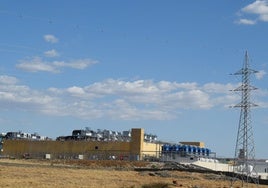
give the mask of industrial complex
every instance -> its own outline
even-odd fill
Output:
[[[158,157],[161,150],[162,144],[159,143],[155,135],[145,134],[143,129],[133,129],[130,131],[125,131],[121,133],[114,131],[102,130],[95,131],[86,129],[84,130],[74,130],[70,136],[59,136],[55,141],[46,137],[36,136],[36,135],[14,132],[10,132],[2,135],[1,147],[2,155],[15,157],[18,158],[24,157],[54,159],[99,159],[106,160],[110,159],[131,160],[141,160],[147,157]]]
[[[220,159],[216,157],[216,153],[205,147],[205,142],[189,142],[169,143],[158,141],[156,135],[145,134],[143,128],[134,128],[129,131],[117,132],[116,131],[100,130],[94,131],[89,129],[79,130],[74,130],[70,136],[60,136],[53,140],[37,134],[29,134],[18,132],[10,132],[1,135],[1,156],[16,158],[21,158],[48,159],[46,160],[61,159],[90,160],[128,160],[132,161],[141,160],[167,162],[174,162],[179,164],[192,165],[208,170],[224,172],[233,172],[235,167],[232,159]],[[268,163],[264,160],[258,160],[255,167],[258,173],[258,177],[264,180],[268,179]],[[241,171],[244,169],[241,165],[237,171]]]

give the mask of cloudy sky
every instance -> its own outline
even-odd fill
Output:
[[[240,109],[229,107],[240,102],[240,95],[231,91],[239,86],[242,78],[230,75],[238,71],[242,66],[246,49],[248,50],[251,68],[260,71],[251,77],[252,84],[260,89],[252,93],[252,101],[260,106],[251,110],[256,148],[256,157],[261,158],[268,158],[268,150],[264,150],[268,131],[267,69],[268,57],[268,0],[248,1],[235,1],[231,0],[221,1],[206,0],[202,1],[153,0],[143,1],[102,0],[76,1],[15,1],[2,0],[0,5],[0,55],[1,59],[0,68],[0,132],[17,131],[36,133],[54,138],[63,135],[69,135],[73,129],[88,127],[95,129],[107,129],[119,131],[128,130],[134,127],[144,128],[145,132],[158,135],[160,140],[173,142],[184,141],[202,141],[220,156],[233,157],[238,125]]]

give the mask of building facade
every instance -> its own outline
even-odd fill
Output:
[[[161,144],[156,143],[144,142],[144,129],[139,128],[135,128],[131,130],[131,137],[130,141],[103,141],[81,140],[69,140],[65,141],[57,140],[48,140],[8,139],[4,140],[2,144],[2,155],[18,158],[24,158],[22,157],[33,158],[61,159],[81,159],[104,160],[141,160],[145,157],[149,156],[154,157],[158,157],[161,149]]]

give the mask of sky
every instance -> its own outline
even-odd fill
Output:
[[[229,108],[241,101],[241,95],[232,91],[241,84],[241,77],[230,75],[242,69],[245,53],[248,50],[251,68],[260,72],[251,76],[251,84],[259,89],[251,92],[251,100],[259,106],[251,109],[256,154],[256,158],[268,158],[267,142],[268,122],[267,110],[268,106],[267,74],[268,58],[268,0],[251,1],[247,0],[239,1],[227,0],[223,1],[205,0],[201,1],[153,0],[98,0],[40,1],[0,0],[0,119],[0,132],[19,131],[38,134],[54,138],[58,136],[70,135],[73,129],[82,129],[89,127],[94,130],[103,129],[118,131],[130,130],[132,128],[144,128],[146,133],[157,135],[159,140],[175,143],[182,141],[202,141],[219,156],[233,158],[239,121],[240,108]]]

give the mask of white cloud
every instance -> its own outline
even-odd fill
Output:
[[[250,4],[243,8],[242,9],[243,12],[255,14],[262,15],[268,14],[268,1],[266,0],[256,0],[256,1]]]
[[[0,78],[0,83],[2,84],[13,85],[17,83],[18,81],[16,77],[9,76],[5,75],[1,75]]]
[[[228,84],[221,84],[212,82],[212,83],[203,84],[205,85],[201,88],[205,89],[203,90],[209,93],[224,93],[228,94],[230,91],[231,90],[232,90],[238,87],[240,85]]]
[[[156,83],[150,80],[137,80],[132,82],[120,80],[109,79],[102,82],[98,82],[83,88],[79,87],[72,87],[65,90],[72,96],[80,97],[80,99],[92,101],[96,99],[103,102],[93,105],[97,111],[104,116],[109,116],[110,118],[137,119],[167,119],[176,117],[179,110],[186,109],[208,109],[228,101],[229,100],[217,101],[218,96],[213,100],[210,98],[210,94],[201,88],[197,89],[187,87],[185,89],[180,87],[185,86],[193,85],[197,88],[197,83],[181,83],[162,81]],[[228,89],[230,85],[221,85],[223,88]],[[55,93],[60,93],[57,89]],[[162,87],[164,83],[165,87]],[[225,96],[225,93],[221,94]],[[213,101],[216,101],[214,104]],[[103,107],[103,109],[99,108]]]
[[[91,65],[98,63],[99,62],[89,59],[77,59],[79,60],[75,60],[68,62],[56,62],[58,61],[53,62],[53,66],[54,65],[57,67],[68,67],[76,69],[81,69],[81,70],[86,68],[90,66]]]
[[[268,22],[268,0],[257,0],[252,3],[242,8],[241,11],[240,16],[243,16],[243,18],[245,13],[247,15],[245,16],[255,15],[256,17],[256,19],[250,19],[242,18],[236,23],[240,24],[253,25],[257,23],[257,21],[261,21]]]
[[[38,57],[34,57],[34,58],[31,59],[31,58],[24,60],[20,60],[20,63],[15,66],[18,68],[26,71],[33,72],[38,72],[42,71],[46,72],[59,73],[61,68],[67,67],[81,70],[86,68],[90,66],[91,65],[98,63],[98,62],[93,60],[87,59],[81,59],[68,62],[60,61],[53,61],[51,62],[43,61],[42,58]]]
[[[59,53],[55,50],[54,49],[44,52],[44,55],[47,57],[55,57],[59,56]]]
[[[108,109],[106,112],[107,116],[108,116],[112,119],[132,120],[148,119],[159,120],[170,119],[175,118],[175,115],[163,109],[153,109],[139,108],[135,106],[130,104],[130,103],[123,99],[118,99],[109,104],[105,104],[106,109]]]
[[[20,63],[15,66],[18,68],[26,71],[33,72],[40,72],[38,71],[53,72],[53,73],[60,72],[54,66],[47,62],[45,62],[39,57],[35,57],[31,59],[21,60],[20,59]]]
[[[19,82],[16,78],[3,75],[4,76],[0,76],[0,81],[6,84],[0,84],[0,105],[5,109],[13,110],[14,109],[20,109],[24,111],[33,111],[39,113],[47,114],[55,116],[71,116],[84,119],[101,118],[131,120],[162,120],[175,118],[185,110],[189,109],[196,110],[208,110],[217,107],[225,107],[239,102],[239,96],[229,91],[230,87],[233,90],[237,85],[231,84],[208,83],[200,86],[196,83],[182,83],[165,81],[155,82],[151,80],[140,80],[130,81],[111,79],[105,80],[101,82],[97,82],[84,87],[78,86],[73,86],[65,88],[48,88],[47,91],[40,91],[32,89],[27,86],[18,84]],[[262,97],[267,96],[268,92],[261,92]]]
[[[246,25],[255,25],[257,22],[255,20],[245,19],[241,19],[239,20],[235,23]]]
[[[263,70],[260,70],[259,72],[255,74],[256,78],[259,80],[263,78],[266,74],[267,73]]]
[[[58,41],[58,37],[57,39],[54,35],[48,34],[46,35],[44,35],[44,39],[46,42],[53,43],[57,43]]]
[[[67,91],[71,94],[80,96],[85,94],[85,92],[83,88],[75,86],[72,87],[68,88],[67,87]]]
[[[260,21],[261,20],[265,22],[268,22],[268,14],[262,14],[264,15],[260,15],[259,19],[260,17]]]
[[[53,103],[53,97],[49,96],[44,93],[34,90],[33,90],[27,86],[23,85],[21,85],[15,84],[18,82],[9,82],[11,83],[6,83],[6,85],[0,85],[0,103],[2,107],[2,109],[8,110],[21,109],[19,110],[34,111],[41,112],[41,109],[48,104]]]

